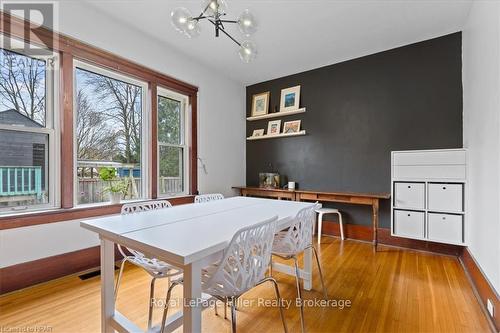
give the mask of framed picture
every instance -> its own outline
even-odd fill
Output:
[[[269,121],[268,124],[267,135],[270,136],[274,135],[278,135],[280,134],[281,120],[275,120],[273,121]]]
[[[270,94],[269,92],[264,92],[264,93],[253,95],[252,102],[251,116],[257,116],[264,115],[268,113],[269,100]]]
[[[284,123],[283,129],[283,133],[298,133],[300,130],[301,120],[296,120],[292,121],[288,121]]]
[[[264,129],[257,129],[253,131],[252,137],[260,137],[264,135]]]
[[[301,86],[299,85],[297,86],[284,89],[281,90],[280,108],[280,112],[284,112],[299,109],[300,95],[300,90]]]

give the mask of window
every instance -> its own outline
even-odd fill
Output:
[[[57,56],[29,56],[0,47],[0,205],[0,213],[55,207],[58,203],[56,186],[59,182],[56,178],[58,167],[58,137],[56,133],[57,125],[54,100],[57,100],[55,94],[57,60]],[[21,46],[22,42],[12,39],[11,45]]]
[[[75,94],[74,109],[76,113],[75,130],[76,174],[75,195],[77,204],[83,204],[109,202],[110,198],[109,187],[122,188],[122,199],[130,200],[143,198],[147,192],[147,178],[145,174],[147,169],[144,165],[146,150],[144,149],[145,139],[143,128],[148,128],[144,122],[145,96],[146,87],[144,83],[116,73],[83,63],[77,62],[75,66]],[[99,175],[106,167],[116,178],[112,180],[102,180]]]
[[[187,183],[188,159],[186,130],[187,96],[181,95],[159,87],[158,92],[158,192],[159,196],[172,196],[187,193]]]

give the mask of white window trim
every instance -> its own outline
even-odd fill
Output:
[[[156,98],[163,97],[173,99],[181,102],[181,127],[183,130],[181,137],[181,144],[173,144],[157,141],[157,185],[156,183],[158,198],[170,198],[188,195],[189,193],[190,184],[191,180],[189,176],[190,164],[189,154],[191,126],[190,123],[191,107],[189,103],[189,96],[181,94],[162,87],[157,87],[157,94]],[[171,193],[160,193],[160,146],[183,148],[183,192],[173,194]],[[159,116],[159,112],[157,112],[157,117]]]
[[[148,129],[151,127],[151,104],[148,91],[148,86],[147,82],[141,81],[115,71],[94,65],[80,60],[74,59],[73,64],[73,108],[74,112],[73,123],[73,168],[74,172],[73,179],[74,188],[73,203],[73,207],[84,207],[89,206],[94,207],[110,205],[110,202],[82,204],[78,204],[78,185],[77,164],[76,125],[77,127],[76,101],[76,68],[82,69],[141,87],[143,91],[141,100],[142,108],[141,149],[141,188],[142,194],[141,198],[128,200],[122,200],[122,202],[126,202],[141,201],[146,199],[150,199],[149,182],[149,164],[150,148],[147,142],[151,142],[151,137]]]
[[[58,53],[54,51],[51,55],[39,56],[35,56],[16,51],[14,52],[24,56],[46,61],[46,102],[45,127],[41,128],[7,125],[0,124],[0,129],[21,132],[48,134],[48,152],[46,177],[48,177],[48,184],[46,187],[49,193],[48,203],[44,204],[25,206],[19,206],[0,209],[0,215],[9,215],[28,212],[41,211],[60,208],[60,168],[61,164],[60,147],[60,121],[59,102],[58,104],[60,86],[59,57]],[[0,47],[9,50],[5,46],[5,41],[8,37],[14,45],[23,46],[24,42],[14,38],[0,35]],[[37,45],[29,45],[33,48]]]

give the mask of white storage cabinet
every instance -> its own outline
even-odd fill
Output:
[[[452,244],[465,245],[466,203],[466,149],[445,149],[443,150],[396,151],[391,152],[392,199],[391,204],[391,234],[394,236]]]

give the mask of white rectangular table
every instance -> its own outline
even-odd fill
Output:
[[[221,259],[222,251],[226,248],[236,231],[242,228],[262,221],[274,216],[278,216],[278,228],[283,229],[290,225],[290,219],[301,209],[313,205],[312,203],[240,197],[226,199],[200,204],[191,204],[176,206],[171,208],[126,215],[116,215],[82,221],[81,226],[99,234],[101,242],[101,316],[102,332],[137,332],[142,330],[114,309],[114,272],[115,268],[114,247],[115,243],[135,249],[183,269],[184,274],[183,297],[188,300],[198,300],[202,298],[201,285],[201,269],[210,264]],[[170,316],[167,322],[167,331],[171,331],[183,324],[183,332],[201,332],[201,306],[184,306],[182,311]],[[304,256],[304,266],[300,273],[306,290],[311,290],[312,274],[312,253],[309,249]],[[273,263],[274,270],[293,275],[294,270],[289,266],[278,263]],[[153,330],[158,331],[160,326],[155,326]]]

